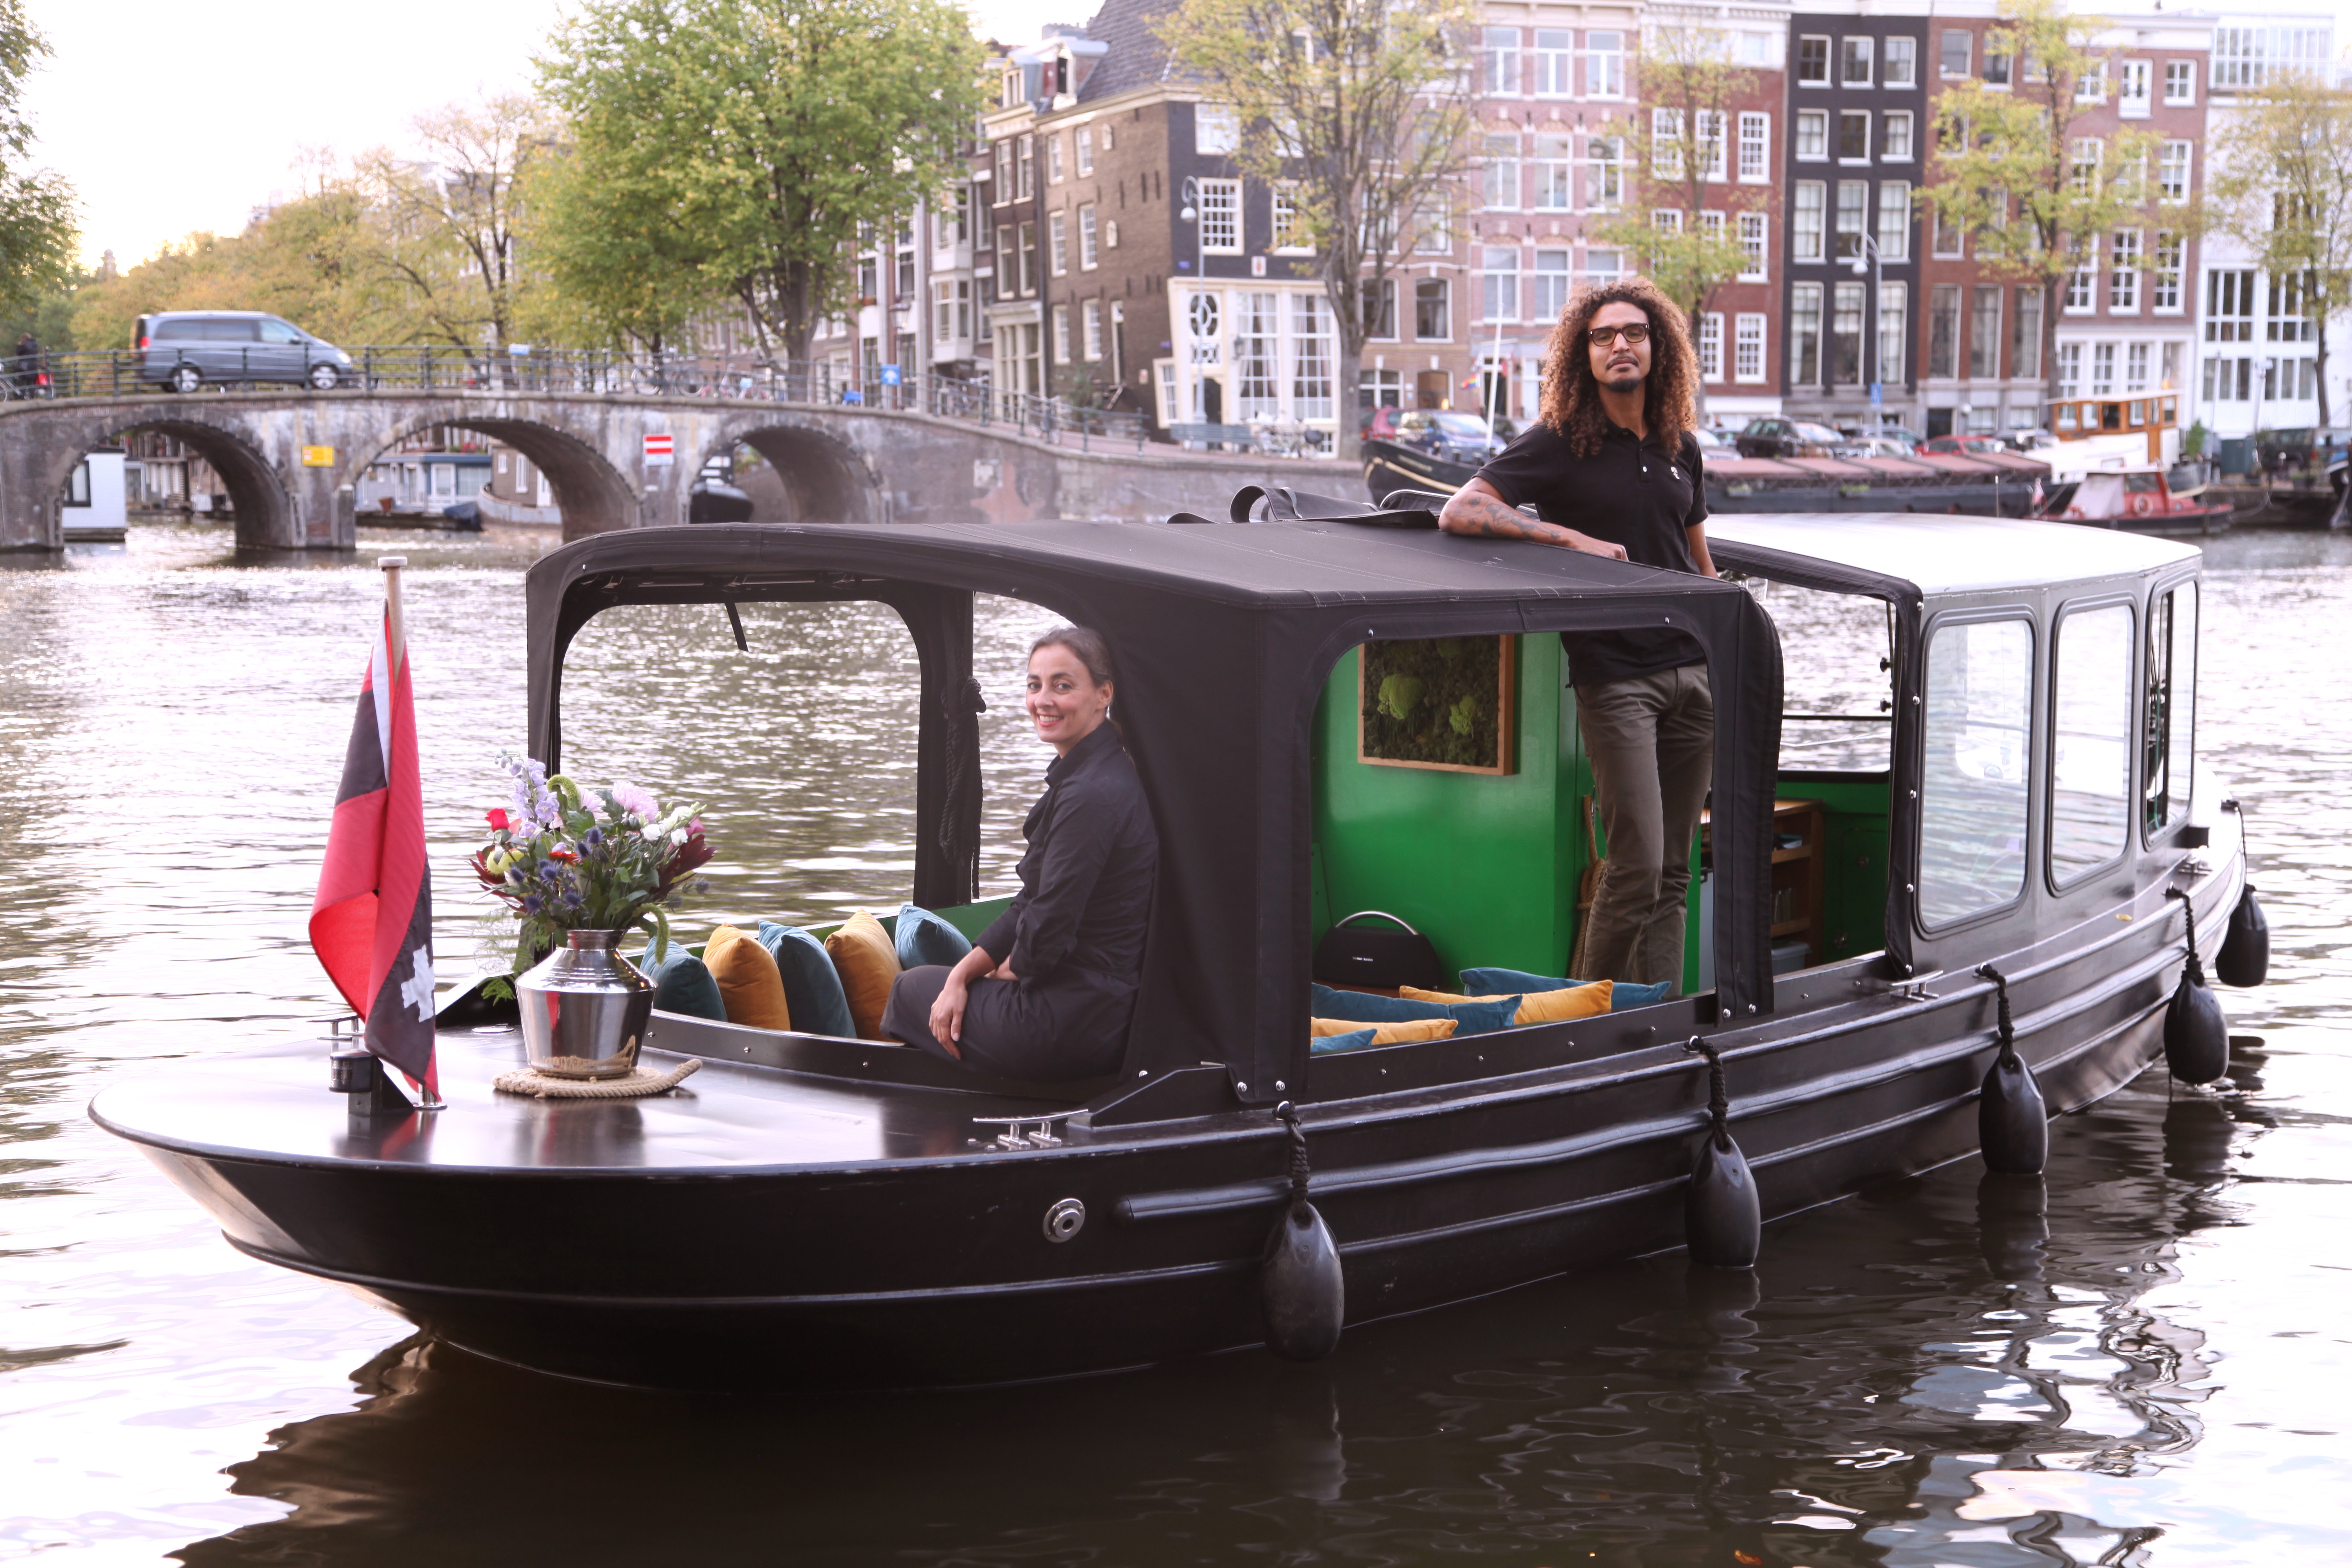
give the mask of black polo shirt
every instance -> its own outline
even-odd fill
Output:
[[[1563,435],[1540,420],[1522,433],[1477,473],[1512,507],[1533,504],[1539,520],[1622,545],[1635,563],[1696,574],[1686,531],[1707,516],[1700,450],[1694,437],[1685,434],[1678,456],[1670,457],[1654,438],[1640,441],[1628,430],[1611,423],[1600,452],[1591,458],[1578,458]],[[1683,632],[1644,629],[1600,633],[1563,633],[1571,685],[1588,685],[1625,679],[1705,661],[1696,639]]]

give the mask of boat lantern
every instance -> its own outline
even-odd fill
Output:
[[[1980,1148],[1987,1170],[2008,1175],[2036,1175],[2043,1170],[2049,1149],[2046,1103],[2031,1068],[2015,1049],[2012,1013],[2004,974],[1988,963],[1976,972],[1995,984],[1999,1050],[1982,1082],[1979,1110]]]
[[[1752,1268],[1760,1249],[1760,1200],[1749,1165],[1727,1129],[1728,1100],[1719,1052],[1703,1038],[1694,1036],[1685,1047],[1706,1057],[1709,1071],[1709,1127],[1696,1156],[1685,1202],[1686,1247],[1693,1259],[1709,1268],[1738,1269]]]
[[[2167,896],[2182,900],[2187,929],[2187,956],[2181,977],[2165,1013],[2164,1043],[2168,1068],[2179,1081],[2203,1085],[2221,1078],[2228,1066],[2229,1044],[2226,1021],[2217,999],[2206,982],[2195,944],[2194,907],[2185,891],[2168,888]]]
[[[1275,1115],[1287,1127],[1291,1153],[1291,1191],[1267,1243],[1261,1273],[1261,1293],[1268,1349],[1287,1360],[1318,1360],[1337,1346],[1344,1321],[1344,1280],[1336,1245],[1321,1216],[1307,1200],[1308,1165],[1305,1140],[1294,1104],[1286,1100],[1276,1107]]]

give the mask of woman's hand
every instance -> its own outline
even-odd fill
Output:
[[[968,1002],[968,988],[958,972],[951,971],[936,999],[927,1020],[933,1037],[960,1061],[961,1027]]]
[[[1003,981],[1013,981],[1020,978],[1012,971],[1009,961],[998,964],[987,977]]]

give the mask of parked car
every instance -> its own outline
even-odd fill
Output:
[[[262,312],[214,310],[161,312],[138,318],[134,341],[141,379],[163,384],[177,392],[193,393],[205,384],[273,383],[306,384],[319,390],[333,390],[349,375],[353,362],[347,353],[280,318]]]
[[[1701,450],[1703,459],[1727,455],[1738,456],[1735,438],[1715,428],[1698,426],[1691,432]]]
[[[1741,429],[1735,440],[1740,456],[1750,458],[1825,458],[1860,455],[1858,445],[1830,426],[1774,416],[1759,416]]]
[[[1937,437],[1927,440],[1919,449],[1927,453],[1948,455],[1964,455],[1975,453],[1999,453],[2009,449],[2008,444],[1997,436],[1986,434],[1964,434]]]
[[[1366,438],[1387,441],[1453,463],[1482,464],[1506,443],[1507,437],[1489,432],[1486,420],[1475,414],[1454,411],[1376,409],[1374,420],[1366,431]],[[1393,416],[1383,422],[1380,415]]]
[[[2053,447],[2058,444],[2057,437],[2048,430],[2039,426],[2008,431],[2003,437],[2013,450],[2022,453],[2028,453]]]
[[[1902,426],[1887,425],[1857,426],[1846,432],[1850,437],[1858,441],[1885,440],[1900,444],[1908,451],[1916,451],[1926,437],[1919,433]]]
[[[1900,437],[1879,432],[1865,432],[1853,443],[1859,450],[1853,455],[1900,458],[1913,456],[1916,449],[1916,443]]]

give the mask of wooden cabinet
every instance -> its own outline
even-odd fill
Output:
[[[1806,945],[1805,966],[1825,963],[1823,917],[1826,861],[1825,842],[1826,815],[1821,801],[1808,799],[1780,799],[1774,804],[1771,862],[1770,935],[1776,946],[1791,940],[1802,940]]]

